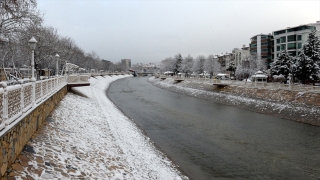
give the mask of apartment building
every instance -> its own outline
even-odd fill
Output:
[[[238,49],[240,48],[236,48],[233,50],[234,56],[234,62],[235,66],[241,65],[244,60],[250,56],[250,48],[247,46],[243,45],[242,48]]]
[[[225,67],[227,68],[232,64],[234,64],[234,53],[232,52],[227,52],[225,53],[221,53],[220,55],[216,55],[216,56],[218,59],[218,61],[221,65],[221,67]]]
[[[320,30],[320,21],[315,22],[317,23],[312,23],[304,25],[301,25],[293,27],[289,27],[284,29],[278,30],[273,32],[274,42],[274,58],[276,58],[280,52],[286,50],[290,55],[295,56],[299,55],[300,50],[302,49],[303,45],[307,43],[308,35],[314,30]],[[320,36],[320,32],[316,32],[318,37]]]
[[[253,58],[254,57],[260,58],[266,62],[268,66],[269,66],[273,58],[273,36],[270,34],[260,34],[256,35],[251,38],[250,47],[250,54]]]
[[[131,59],[121,59],[121,63],[124,69],[127,70],[131,68]]]

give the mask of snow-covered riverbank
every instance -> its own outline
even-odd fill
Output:
[[[206,99],[210,99],[216,102],[224,104],[238,107],[250,110],[256,112],[270,115],[295,121],[313,125],[320,126],[320,107],[315,105],[308,105],[304,103],[299,103],[293,101],[296,99],[301,97],[299,96],[305,95],[305,99],[306,101],[312,97],[303,92],[297,92],[296,96],[300,97],[295,97],[290,94],[286,95],[289,97],[284,97],[285,93],[280,94],[279,91],[275,90],[263,91],[265,92],[259,94],[256,90],[260,89],[238,87],[232,86],[229,90],[219,90],[215,87],[209,82],[187,80],[179,83],[176,83],[173,78],[169,78],[162,80],[159,78],[152,77],[148,80],[153,84],[161,88],[169,90],[174,92],[181,93],[191,96]],[[271,95],[277,96],[278,100],[274,100],[267,98]],[[251,96],[249,97],[247,92],[251,92]],[[293,100],[285,100],[285,98]]]
[[[90,81],[91,86],[73,88],[76,94],[68,93],[52,114],[52,118],[47,118],[48,122],[43,125],[40,129],[28,143],[34,149],[35,153],[23,151],[9,171],[10,176],[23,177],[31,177],[37,179],[71,179],[75,178],[102,179],[157,179],[170,180],[189,179],[182,175],[170,160],[155,147],[148,137],[146,137],[133,121],[127,118],[106,96],[106,90],[111,82],[128,76],[103,77],[91,78]],[[83,96],[76,95],[81,93]]]

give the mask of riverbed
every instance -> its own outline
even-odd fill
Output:
[[[122,79],[112,83],[108,91],[109,98],[129,117],[148,135],[155,144],[160,149],[172,159],[174,163],[178,165],[183,172],[192,179],[299,179],[318,179],[320,175],[320,156],[318,152],[320,148],[320,130],[316,127],[257,113],[240,108],[225,105],[206,99],[201,99],[171,92],[154,86],[147,81],[148,77],[136,77]]]

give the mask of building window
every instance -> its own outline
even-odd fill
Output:
[[[277,44],[280,44],[280,38],[278,39],[276,39]]]
[[[251,50],[250,53],[253,54],[257,54],[257,51],[255,50]]]
[[[274,32],[274,35],[278,35],[281,34],[286,33],[286,30],[280,30],[282,31],[278,31]]]
[[[277,51],[280,51],[281,50],[280,46],[277,46]]]
[[[261,43],[261,47],[262,46],[268,45],[268,42],[265,42]]]
[[[288,50],[296,49],[296,43],[288,43]]]
[[[281,51],[286,50],[286,44],[281,44],[280,47]]]
[[[286,36],[280,38],[280,43],[282,43],[286,42]]]
[[[297,43],[297,49],[301,49],[302,45],[302,43]]]
[[[268,52],[268,49],[263,49],[260,51],[264,52]]]
[[[252,48],[257,47],[257,44],[251,44],[250,47]]]
[[[301,41],[302,37],[301,35],[297,35],[297,41]]]
[[[296,35],[290,35],[292,36],[288,36],[288,42],[296,41]]]

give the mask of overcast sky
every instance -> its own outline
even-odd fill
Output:
[[[251,37],[261,33],[268,34],[276,30],[315,22],[320,19],[320,1],[271,1],[267,0],[259,1],[237,1],[223,0],[201,1],[195,0],[191,1],[175,0],[177,1],[135,0],[128,1],[118,0],[114,1],[108,0],[38,0],[38,7],[44,14],[45,24],[57,28],[60,35],[72,38],[80,48],[87,52],[95,51],[103,59],[118,62],[122,59],[131,59],[133,64],[140,63],[159,62],[167,57],[172,57],[180,52],[184,58],[189,54],[195,58],[199,55],[219,54],[223,52],[230,51],[234,48],[249,44]]]

